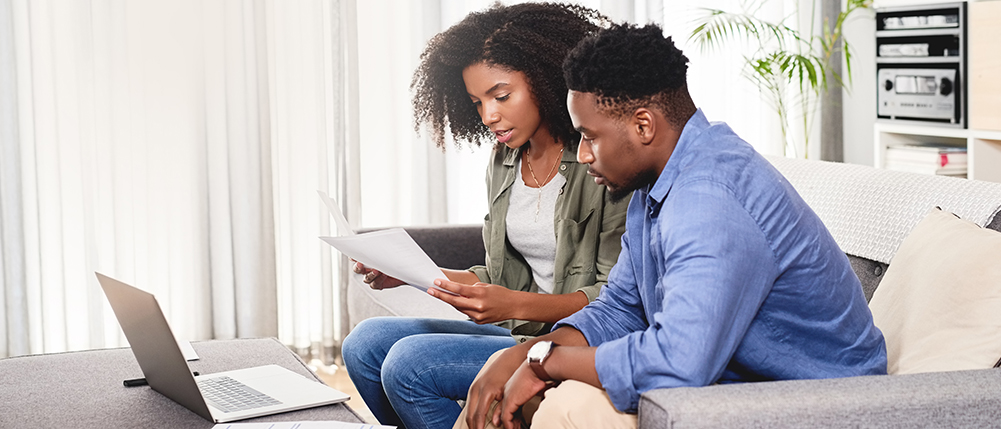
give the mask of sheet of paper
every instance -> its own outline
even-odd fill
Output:
[[[352,423],[333,421],[302,421],[298,422],[251,423],[225,423],[213,425],[213,429],[393,429],[397,426],[388,426]]]
[[[200,359],[197,354],[191,345],[189,341],[181,340],[177,340],[180,349],[186,361],[192,361]]]
[[[348,236],[356,234],[343,214],[336,202],[323,191],[317,190],[318,193],[321,199],[328,209],[335,222],[337,229],[337,236]]]
[[[400,228],[394,228],[350,236],[334,237],[319,237],[324,241],[349,257],[383,273],[424,291],[433,286],[433,281],[438,278],[444,278],[444,274],[406,231]]]

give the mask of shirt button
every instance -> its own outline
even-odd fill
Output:
[[[564,189],[562,188],[559,190],[559,194],[562,195],[564,193]]]
[[[567,166],[565,165],[561,165],[560,168],[561,171],[565,171],[567,168]]]

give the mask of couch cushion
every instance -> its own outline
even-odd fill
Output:
[[[1001,264],[997,264],[997,255],[1001,254],[1001,233],[983,228],[938,209],[933,209],[904,240],[871,299],[870,305],[876,326],[882,330],[887,342],[888,372],[894,374],[986,368],[994,366],[1001,356],[1001,284]]]
[[[883,263],[859,256],[848,254],[848,258],[853,269],[859,279],[867,301],[871,300],[873,294],[883,277],[883,275],[888,267],[888,264]],[[986,228],[1001,232],[1001,213],[997,213]]]
[[[877,261],[852,255],[847,255],[852,268],[859,279],[866,299],[867,301],[871,300],[873,294],[883,277],[888,265]]]
[[[1001,206],[996,212],[997,213],[994,217],[992,221],[986,226],[986,228],[1001,232]]]

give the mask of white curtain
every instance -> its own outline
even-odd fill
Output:
[[[330,232],[329,218],[314,191],[325,190],[340,202],[355,227],[480,222],[486,210],[484,172],[490,149],[448,148],[444,153],[413,132],[409,83],[427,39],[474,11],[489,7],[493,0],[86,0],[0,0],[0,234],[3,292],[0,303],[0,356],[123,345],[117,325],[92,274],[97,270],[156,293],[177,335],[189,340],[273,335],[302,352],[328,361],[345,329],[341,288],[347,272],[344,260],[315,237]],[[690,91],[711,120],[723,120],[763,153],[783,153],[777,118],[753,85],[740,77],[743,50],[738,46],[724,53],[703,54],[687,41],[699,7],[740,9],[741,0],[681,1],[645,0],[579,0],[621,21],[661,23],[690,59]],[[795,12],[798,0],[772,0],[767,12],[778,19]]]
[[[0,356],[123,345],[120,331],[93,274],[95,270],[155,293],[177,336],[187,340],[274,336],[302,351],[329,354],[342,330],[338,285],[341,259],[316,237],[329,233],[329,219],[315,192],[327,190],[349,206],[357,206],[357,125],[350,106],[357,103],[353,70],[354,0],[253,1],[235,0],[0,0],[0,205],[2,209],[3,293],[0,305]]]
[[[484,176],[490,145],[474,150],[465,147],[458,149],[450,143],[444,152],[428,140],[426,135],[417,135],[414,131],[409,85],[427,40],[464,17],[471,11],[484,9],[493,4],[491,0],[371,0],[358,3],[359,97],[361,169],[362,173],[361,225],[366,227],[452,223],[481,223],[486,210]]]

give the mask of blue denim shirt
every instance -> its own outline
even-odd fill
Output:
[[[621,255],[599,297],[582,310],[558,323],[556,327],[570,325],[582,332],[591,346],[597,346],[595,370],[617,410],[636,413],[640,393],[653,389],[686,386],[703,386],[718,382],[842,377],[886,373],[886,351],[882,334],[874,325],[860,284],[847,259],[821,221],[781,174],[725,124],[708,122],[700,109],[688,122],[673,153],[655,184],[635,192],[629,205]]]

